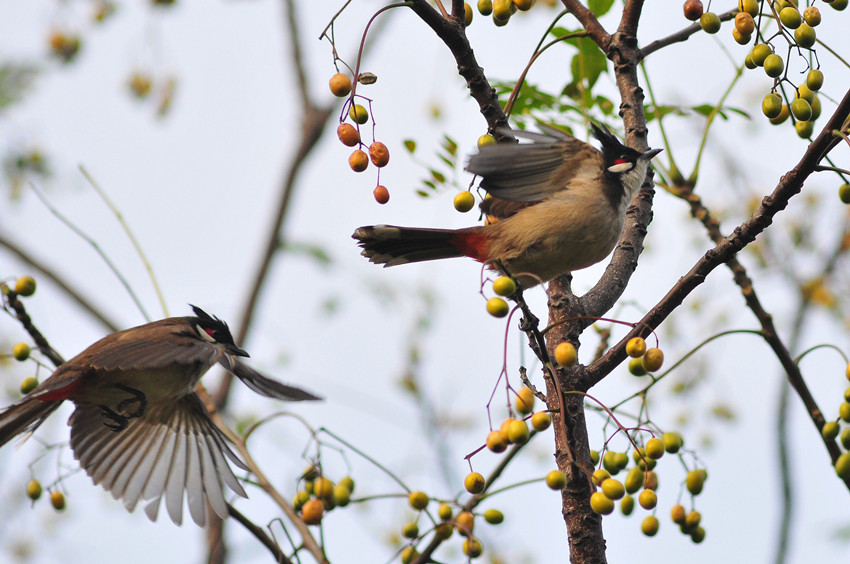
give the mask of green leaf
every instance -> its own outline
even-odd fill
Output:
[[[435,182],[441,184],[446,182],[446,176],[440,172],[434,169],[430,169],[430,171],[431,175]]]
[[[403,141],[403,144],[407,151],[412,154],[415,152],[417,145],[415,141],[411,139],[407,139]]]
[[[591,12],[598,17],[605,15],[611,8],[613,6],[614,0],[588,0],[588,7]]]

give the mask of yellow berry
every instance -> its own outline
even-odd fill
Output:
[[[643,358],[631,358],[628,364],[628,369],[631,374],[638,377],[646,375],[648,371],[643,367]]]
[[[835,469],[838,476],[843,479],[846,480],[850,479],[850,452],[845,452],[840,455],[836,461],[835,465]]]
[[[840,404],[839,409],[839,416],[842,421],[850,423],[850,402],[845,401]]]
[[[657,348],[649,348],[642,358],[643,367],[649,372],[654,372],[660,369],[663,364],[664,356],[662,351]]]
[[[429,502],[429,497],[425,492],[421,491],[414,491],[409,494],[408,499],[410,506],[414,509],[418,510],[422,510],[426,508]]]
[[[738,0],[738,7],[739,11],[748,13],[752,16],[757,16],[759,9],[759,4],[758,0]]]
[[[623,484],[619,481],[612,478],[608,478],[602,482],[600,487],[603,494],[612,500],[617,500],[622,498],[626,494]]]
[[[646,471],[644,481],[644,488],[650,490],[657,491],[658,485],[658,476],[656,472],[650,470]]]
[[[300,511],[303,506],[310,498],[310,494],[305,490],[300,490],[295,494],[293,501],[293,506],[295,510]]]
[[[684,507],[680,504],[675,504],[671,509],[671,518],[673,522],[680,525],[684,525],[686,520],[686,511]]]
[[[496,509],[489,509],[484,512],[484,517],[487,522],[491,524],[499,524],[503,522],[504,516],[502,512]]]
[[[477,6],[478,10],[483,16],[487,16],[491,14],[493,10],[493,5],[492,0],[478,0]]]
[[[58,511],[64,510],[66,506],[65,498],[63,493],[59,491],[53,491],[50,496],[51,505]]]
[[[417,538],[419,535],[419,531],[418,524],[414,522],[406,523],[402,528],[402,535],[404,538],[413,539]]]
[[[646,444],[645,449],[646,455],[650,458],[655,460],[659,459],[664,455],[665,451],[664,445],[661,439],[653,436]]]
[[[482,474],[475,472],[471,472],[464,478],[464,487],[469,493],[476,494],[483,492],[486,485],[486,481]]]
[[[762,102],[762,109],[763,113],[767,118],[772,119],[778,118],[782,112],[783,105],[781,97],[775,93],[768,93],[764,98]]]
[[[700,494],[703,488],[706,477],[705,469],[696,469],[688,472],[686,476],[686,487],[692,495],[696,495]]]
[[[332,76],[329,81],[329,86],[332,93],[338,97],[346,97],[351,91],[352,84],[350,78],[346,75],[342,73],[337,73]]]
[[[521,11],[526,11],[530,9],[534,4],[536,0],[512,0],[514,5]]]
[[[564,341],[557,345],[554,352],[555,360],[559,365],[567,367],[576,363],[577,359],[577,352],[575,347],[571,342]]]
[[[508,427],[508,438],[511,443],[518,444],[523,444],[528,441],[529,435],[529,431],[526,423],[522,420],[513,420]]]
[[[546,476],[545,481],[547,485],[550,489],[557,490],[563,489],[566,485],[566,476],[562,471],[558,470],[554,470],[549,472]]]
[[[695,510],[691,510],[686,516],[684,525],[686,529],[693,529],[700,525],[701,519],[701,514]]]
[[[602,515],[607,515],[613,512],[615,506],[614,501],[601,492],[594,492],[591,496],[590,501],[591,509],[596,513]]]
[[[353,493],[354,487],[354,481],[350,476],[346,476],[339,481],[339,485],[345,487],[351,493]]]
[[[483,135],[478,138],[477,142],[477,146],[480,148],[486,146],[495,144],[496,140],[494,136],[488,133]]]
[[[763,66],[767,75],[773,78],[776,78],[780,76],[784,70],[784,60],[778,55],[774,53],[767,56],[764,61]]]
[[[808,88],[813,91],[818,91],[823,85],[824,80],[824,76],[823,72],[818,69],[813,69],[807,74],[806,83],[805,83]]]
[[[469,27],[473,20],[473,12],[471,6],[465,2],[464,5],[464,21],[465,27]]]
[[[662,434],[661,440],[667,453],[673,454],[677,453],[682,447],[684,442],[680,433],[676,432],[667,432]]]
[[[333,491],[331,498],[333,505],[341,507],[347,506],[350,502],[351,496],[351,492],[344,486],[338,484],[334,486]]]
[[[493,452],[498,453],[504,452],[507,448],[508,444],[507,437],[498,430],[493,430],[487,435],[486,444],[487,448]]]
[[[505,317],[509,312],[509,307],[506,301],[501,298],[495,297],[490,299],[487,301],[486,308],[488,313],[493,316],[499,318]]]
[[[333,493],[333,485],[332,481],[324,477],[320,477],[314,481],[314,485],[313,492],[316,497],[320,499],[330,499]]]
[[[784,26],[790,29],[797,29],[801,24],[802,18],[798,10],[792,6],[786,6],[779,11],[780,20]]]
[[[551,417],[548,412],[541,411],[533,414],[531,420],[532,426],[537,432],[541,432],[547,429],[551,424]]]
[[[29,276],[25,276],[20,278],[16,282],[14,291],[19,295],[23,297],[28,297],[34,294],[36,287],[36,283],[33,277]]]
[[[600,486],[603,481],[611,477],[610,473],[604,469],[596,469],[592,474],[592,481],[595,485]]]
[[[640,494],[638,498],[638,503],[645,509],[650,510],[654,508],[657,504],[657,497],[656,493],[652,490],[648,489],[644,489]]]
[[[479,557],[483,551],[483,547],[480,541],[474,538],[469,538],[463,541],[463,551],[466,555],[472,559]]]
[[[523,386],[518,392],[515,401],[516,410],[520,413],[526,415],[532,412],[534,407],[535,399],[533,392],[530,388]]]
[[[20,389],[22,394],[27,394],[34,390],[38,385],[39,383],[37,378],[31,376],[24,379],[21,383]]]
[[[634,498],[630,495],[626,495],[622,498],[620,506],[622,514],[626,516],[630,515],[634,511],[635,502]]]
[[[626,351],[627,355],[633,358],[638,358],[644,355],[647,349],[645,340],[641,337],[634,337],[628,341],[626,347]]]
[[[42,491],[42,487],[39,481],[35,480],[31,480],[27,485],[26,489],[26,493],[29,498],[34,501],[40,498]]]
[[[600,458],[599,452],[595,450],[590,450],[590,455],[592,463],[594,466],[598,465]]]
[[[414,546],[406,546],[401,552],[400,556],[402,564],[411,564],[419,555]]]
[[[14,345],[12,351],[12,355],[16,360],[20,361],[24,361],[28,359],[30,355],[30,348],[28,344],[22,342]]]
[[[644,535],[651,537],[655,535],[658,532],[660,524],[658,519],[654,515],[650,515],[645,517],[641,525],[641,530]]]
[[[517,286],[514,280],[508,276],[501,276],[493,282],[493,291],[500,296],[508,297],[514,294],[517,290]]]
[[[457,193],[453,200],[453,206],[458,212],[465,213],[469,211],[474,207],[475,201],[474,195],[468,191]]]
[[[626,492],[631,494],[637,492],[643,486],[645,479],[645,472],[639,467],[636,466],[631,468],[627,474],[624,483]]]

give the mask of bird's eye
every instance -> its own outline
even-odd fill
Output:
[[[207,328],[197,325],[198,333],[203,339],[209,342],[214,343],[216,342],[215,336],[215,332],[211,329]]]

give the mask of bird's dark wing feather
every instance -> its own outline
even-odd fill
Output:
[[[234,362],[232,368],[229,364],[229,361],[222,361],[221,364],[235,375],[247,386],[256,393],[271,398],[289,401],[295,401],[318,400],[322,398],[297,387],[286,385],[266,377],[248,366],[239,362]]]
[[[103,370],[128,370],[144,368],[153,370],[177,363],[183,365],[196,363],[211,364],[218,353],[213,347],[199,346],[192,329],[179,318],[170,318],[148,324],[142,333],[133,329],[110,334],[94,344],[66,363],[68,369],[78,366],[84,366],[88,369]],[[192,338],[187,339],[177,339],[182,333]]]
[[[493,196],[511,201],[532,202],[540,201],[563,189],[578,170],[577,163],[586,158],[601,160],[601,153],[591,146],[571,136],[556,133],[553,129],[550,135],[516,131],[508,132],[514,136],[530,139],[532,143],[509,144],[505,143],[481,147],[478,154],[472,155],[465,169],[482,177],[481,186]]]

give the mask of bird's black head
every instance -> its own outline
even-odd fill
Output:
[[[236,345],[226,323],[217,317],[211,316],[197,306],[189,304],[196,316],[194,320],[195,327],[199,337],[203,340],[212,344],[221,345],[229,354],[240,356],[249,357],[248,353]]]
[[[603,124],[601,126],[591,122],[592,131],[594,136],[600,141],[606,170],[610,173],[615,174],[622,174],[633,170],[639,160],[649,161],[653,157],[660,152],[660,149],[651,150],[644,153],[624,145]]]

